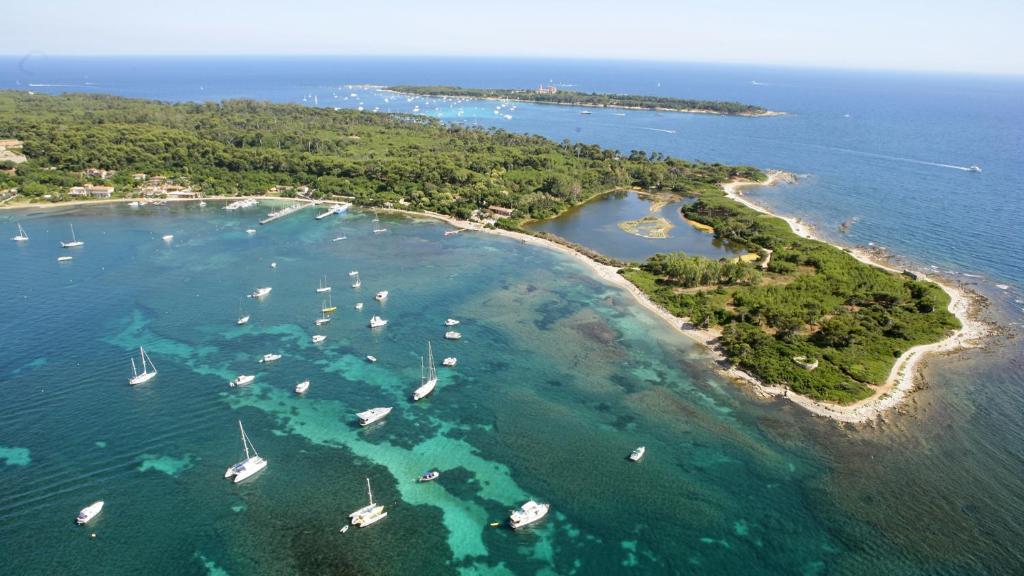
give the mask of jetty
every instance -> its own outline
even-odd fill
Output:
[[[259,221],[260,225],[264,225],[299,211],[308,206],[313,205],[312,203],[297,203],[270,213],[265,218]]]
[[[334,214],[340,214],[346,211],[351,207],[351,203],[342,203],[340,204],[334,204],[324,212],[321,213],[316,216],[316,220],[320,220],[325,218]]]

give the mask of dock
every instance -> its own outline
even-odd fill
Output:
[[[346,211],[351,207],[351,203],[343,203],[339,204],[334,204],[326,211],[316,216],[316,220],[320,220],[332,215],[336,214],[340,214]]]
[[[260,225],[264,225],[299,211],[309,206],[314,205],[313,203],[297,203],[277,211],[269,213],[266,218],[259,221]]]

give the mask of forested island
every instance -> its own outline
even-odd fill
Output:
[[[497,99],[536,103],[594,107],[616,108],[748,116],[762,116],[779,114],[759,106],[727,101],[715,101],[667,97],[615,94],[589,93],[559,90],[549,87],[536,90],[516,89],[486,89],[445,86],[428,86],[398,85],[386,89],[403,94],[426,96],[483,99]]]
[[[523,220],[549,218],[606,191],[635,187],[697,198],[683,209],[687,219],[713,227],[716,235],[761,255],[761,262],[719,261],[677,253],[658,255],[641,264],[624,266],[620,273],[667,310],[700,326],[722,329],[721,345],[729,358],[766,383],[786,385],[813,398],[846,403],[870,396],[871,387],[884,381],[896,358],[913,345],[939,340],[959,322],[947,310],[948,296],[938,285],[891,273],[858,261],[839,248],[795,235],[783,220],[754,211],[726,197],[720,184],[738,179],[762,180],[767,176],[755,168],[693,162],[637,151],[624,155],[597,146],[443,123],[429,118],[243,101],[174,104],[94,95],[48,95],[0,91],[0,138],[20,139],[27,162],[0,165],[0,190],[13,187],[28,199],[62,201],[68,188],[91,181],[89,168],[110,170],[116,196],[130,193],[132,173],[161,174],[199,189],[205,195],[252,195],[277,187],[309,187],[311,198],[346,197],[364,206],[400,205],[411,211],[429,211],[464,219],[492,205],[512,209],[513,217],[499,220],[496,225],[520,232]]]

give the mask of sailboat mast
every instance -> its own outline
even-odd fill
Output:
[[[367,484],[369,500],[369,504],[372,505],[374,504],[373,499],[369,478],[367,476],[366,481],[367,479]]]
[[[428,375],[429,379],[436,379],[436,371],[432,354],[432,349],[431,344],[428,340],[428,349],[429,369],[429,373]]]
[[[138,376],[138,374],[136,366],[134,363],[134,359],[132,357],[131,359],[132,368],[133,374],[133,378]]]
[[[241,437],[243,442],[243,446],[246,456],[247,461],[250,457],[249,452],[249,446],[247,438],[245,434],[244,429],[240,420],[238,421],[240,429]]]

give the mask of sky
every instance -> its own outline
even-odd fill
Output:
[[[587,0],[518,0],[514,1],[332,0],[178,0],[156,3],[133,0],[24,0],[6,3],[0,15],[4,23],[0,41],[0,54],[90,55],[201,54],[518,56],[552,58],[603,58],[849,68],[1024,74],[1024,0],[699,0]]]

